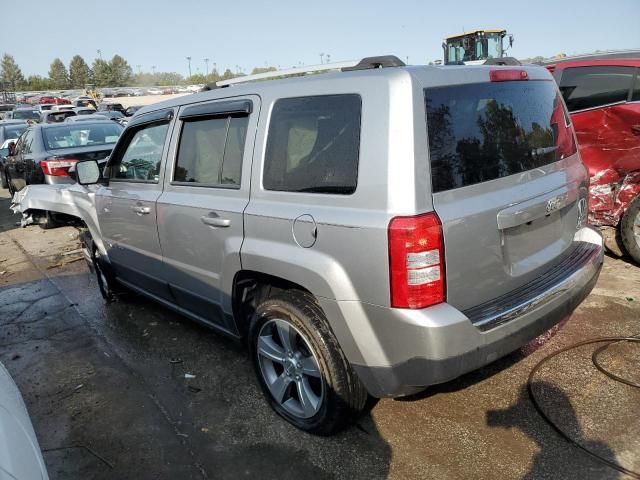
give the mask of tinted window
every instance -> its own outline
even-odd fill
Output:
[[[28,127],[27,123],[23,125],[9,126],[5,126],[5,135],[4,133],[5,138],[18,138]]]
[[[632,101],[640,101],[640,67],[637,71],[634,83],[632,97]]]
[[[173,181],[188,182],[211,185],[222,185],[239,186],[243,152],[248,122],[248,117],[235,118],[228,117],[186,121],[183,126],[178,155]]]
[[[569,110],[573,111],[596,107],[627,100],[634,70],[632,67],[594,66],[592,67],[584,67],[568,68],[563,71],[560,83],[560,89]]]
[[[40,113],[36,110],[17,110],[12,112],[12,118],[16,119],[29,120],[27,119],[39,120],[40,118]]]
[[[425,94],[432,180],[432,190],[437,192],[487,181],[533,169],[556,161],[556,146],[567,134],[565,111],[553,81],[518,81],[514,82],[498,82],[426,89]]]
[[[277,101],[274,106],[269,127],[264,170],[264,186],[267,190],[351,194],[356,189],[360,135],[361,99],[358,95],[332,95],[283,99]]]
[[[116,143],[122,131],[122,127],[116,124],[102,123],[98,124],[76,123],[64,123],[63,125],[42,129],[46,149],[51,150],[78,147],[109,145]]]
[[[164,122],[146,125],[136,130],[130,138],[125,151],[121,158],[110,165],[110,174],[111,178],[126,180],[145,181],[158,182],[162,154],[169,123]]]

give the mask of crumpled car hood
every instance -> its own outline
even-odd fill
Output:
[[[4,366],[0,363],[0,480],[48,479],[47,473],[37,440],[27,411],[19,391]]]

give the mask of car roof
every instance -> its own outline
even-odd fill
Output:
[[[36,126],[42,128],[40,129],[45,129],[62,126],[67,125],[68,125],[73,122],[59,122],[61,123],[41,124],[37,124]],[[93,124],[103,124],[107,123],[109,124],[120,125],[116,122],[114,122],[110,120],[106,119],[106,121],[98,120],[94,120],[83,122],[82,121],[83,125],[86,124],[90,125]]]
[[[560,69],[576,67],[601,66],[619,66],[640,67],[640,57],[636,59],[603,59],[581,60],[571,60],[558,62],[555,66],[556,69]]]

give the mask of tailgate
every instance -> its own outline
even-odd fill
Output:
[[[560,262],[570,253],[575,232],[584,219],[583,204],[578,201],[586,195],[586,172],[577,154],[572,128],[554,82],[545,80],[490,82],[425,89],[434,208],[443,224],[446,264],[447,302],[463,311],[503,295],[531,281]]]

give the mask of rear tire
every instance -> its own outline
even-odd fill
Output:
[[[92,252],[92,263],[99,289],[102,296],[106,303],[111,303],[118,294],[122,293],[123,289],[114,277],[113,274],[104,267],[104,263],[100,260],[101,256],[96,246],[94,244]]]
[[[266,399],[274,411],[296,427],[309,433],[326,436],[336,433],[353,422],[365,407],[368,397],[367,392],[345,357],[320,307],[310,294],[291,289],[266,299],[257,306],[249,330],[249,345],[255,371]]]
[[[630,204],[623,216],[620,223],[620,233],[622,240],[622,242],[627,252],[633,259],[636,263],[640,264],[640,196],[637,196]]]

